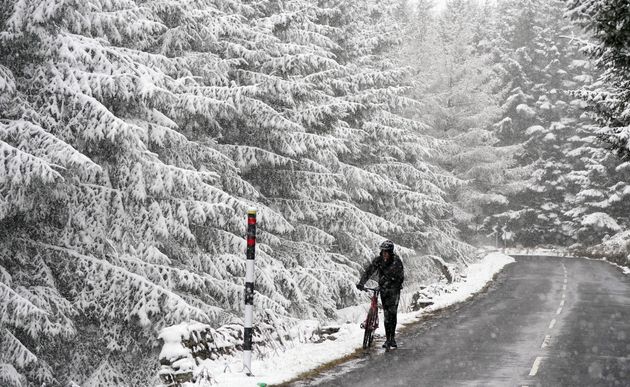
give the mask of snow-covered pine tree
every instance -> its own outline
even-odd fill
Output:
[[[425,7],[421,8],[413,22],[407,27],[414,40],[408,40],[404,46],[403,60],[413,69],[416,88],[412,94],[422,102],[420,109],[410,109],[413,115],[422,117],[431,125],[433,136],[449,140],[450,146],[445,149],[437,160],[442,167],[468,182],[459,189],[450,191],[450,197],[458,203],[454,214],[459,228],[464,231],[466,237],[473,239],[478,236],[477,229],[489,211],[496,211],[507,202],[503,196],[492,191],[504,180],[503,171],[509,164],[513,148],[500,149],[495,146],[497,140],[492,132],[487,129],[499,113],[498,101],[502,92],[498,70],[491,61],[492,57],[485,49],[486,21],[490,16],[489,10],[473,2],[465,1],[448,2],[444,10],[435,15],[428,14]],[[425,36],[414,36],[414,31],[426,31]]]
[[[446,7],[436,18],[430,37],[433,41],[431,45],[439,49],[431,56],[432,64],[428,67],[433,69],[432,73],[426,75],[431,81],[426,93],[432,97],[427,99],[427,112],[431,118],[430,122],[436,131],[458,134],[472,128],[483,128],[499,114],[497,97],[500,97],[501,85],[488,55],[482,52],[478,46],[477,35],[478,25],[483,22],[483,10],[478,4],[463,0],[449,2]],[[422,52],[415,55],[427,55]]]
[[[381,210],[375,205],[374,192],[389,197],[396,197],[403,186],[383,176],[383,171],[366,171],[365,164],[372,161],[374,150],[383,147],[361,129],[368,116],[365,112],[376,112],[402,91],[399,87],[402,72],[390,64],[385,71],[369,62],[383,49],[383,43],[378,41],[367,47],[364,28],[374,28],[375,23],[362,19],[359,15],[371,15],[379,21],[382,14],[375,4],[359,3],[322,4],[318,6],[290,0],[277,9],[264,9],[257,22],[269,26],[278,40],[278,52],[289,51],[274,62],[266,71],[282,78],[283,83],[296,85],[285,93],[288,100],[281,104],[273,94],[267,99],[271,105],[302,127],[311,138],[318,139],[317,148],[302,146],[299,153],[283,153],[297,162],[271,171],[255,167],[247,176],[294,226],[301,242],[279,238],[273,248],[300,273],[300,292],[307,290],[309,296],[336,301],[335,306],[341,306],[355,295],[350,277],[340,276],[334,288],[342,289],[340,293],[332,293],[318,279],[321,273],[341,263],[356,268],[356,262],[365,262],[383,238],[390,237],[406,245],[400,236],[405,228],[395,224],[402,218]],[[400,119],[388,112],[381,115],[395,125],[418,124]],[[249,140],[265,146],[268,142],[256,140],[255,136]],[[296,41],[302,54],[295,59]],[[323,67],[314,67],[307,63],[321,63]],[[370,130],[384,130],[377,128],[372,122]],[[361,46],[349,45],[356,40]],[[369,36],[390,36],[376,33]],[[425,200],[420,195],[413,200]],[[404,227],[418,227],[418,223]],[[439,241],[436,246],[447,246]]]
[[[592,115],[584,110],[588,103],[574,95],[575,99],[569,102],[570,109],[576,109],[581,114],[580,119],[572,123],[575,128],[575,135],[567,140],[569,144],[564,147],[565,159],[571,168],[566,174],[563,180],[566,191],[564,199],[565,206],[564,213],[567,218],[566,226],[576,242],[575,248],[582,248],[598,244],[604,239],[618,231],[627,228],[630,224],[626,199],[630,191],[627,182],[629,178],[628,164],[619,159],[594,132]],[[581,75],[573,77],[574,83],[570,85],[571,90],[579,88],[591,88],[598,83],[593,82],[598,76],[598,72],[590,61],[575,58],[570,65],[571,69],[580,68]]]
[[[154,1],[142,5],[132,2],[10,1],[4,9],[0,39],[3,106],[0,127],[2,153],[2,247],[0,253],[3,316],[13,316],[2,320],[3,368],[13,381],[25,377],[29,383],[64,383],[103,379],[97,374],[106,372],[123,375],[129,385],[149,384],[152,367],[133,367],[155,343],[155,334],[162,326],[189,319],[221,323],[241,307],[242,287],[238,279],[244,270],[241,256],[244,249],[242,214],[261,194],[239,177],[237,167],[210,136],[223,120],[264,107],[257,100],[234,101],[241,90],[230,90],[229,70],[239,61],[227,55],[244,39],[258,34],[237,15],[231,3]],[[258,279],[259,301],[262,307],[285,315],[291,302],[275,289],[274,276],[290,278],[289,271],[269,256],[263,238],[259,256],[269,269]],[[281,217],[260,203],[265,231],[284,233],[292,227]],[[93,361],[109,358],[107,366]]]
[[[569,14],[585,32],[587,39],[578,41],[584,51],[593,61],[594,65],[598,71],[592,75],[596,82],[580,83],[581,88],[574,93],[583,100],[575,103],[583,103],[588,109],[588,119],[594,120],[594,124],[581,127],[581,136],[584,141],[570,153],[578,167],[570,175],[573,183],[582,185],[573,198],[574,206],[568,213],[574,220],[572,226],[578,236],[577,240],[581,247],[599,243],[603,238],[629,226],[629,220],[627,216],[626,198],[630,190],[625,182],[628,181],[628,151],[626,135],[629,121],[627,116],[629,96],[628,89],[627,59],[624,53],[627,48],[627,37],[629,32],[626,21],[630,18],[630,13],[624,3],[616,1],[569,1]],[[613,157],[608,151],[614,151],[618,157]],[[600,142],[604,142],[607,149],[602,149]]]
[[[390,237],[402,245],[400,252],[409,255],[412,248],[462,261],[469,246],[460,243],[449,219],[452,208],[444,193],[461,182],[432,163],[429,154],[442,144],[426,133],[424,126],[399,114],[411,101],[403,95],[404,71],[382,57],[399,38],[391,16],[396,7],[369,1],[315,4],[303,1],[235,2],[227,0],[147,1],[3,0],[0,16],[0,141],[2,160],[0,174],[0,270],[2,353],[0,360],[3,382],[14,384],[150,384],[156,363],[151,353],[160,327],[192,319],[214,324],[237,321],[241,313],[245,208],[255,204],[261,213],[258,258],[263,269],[257,276],[257,306],[272,316],[325,317],[357,297],[352,288],[359,267],[383,238]],[[335,281],[323,282],[322,274],[332,271]]]
[[[339,249],[332,249],[338,223],[331,220],[344,220],[343,226],[358,236],[365,235],[355,230],[366,230],[375,233],[382,228],[380,224],[371,222],[371,215],[363,213],[346,200],[347,196],[339,185],[339,175],[335,170],[338,154],[346,151],[346,145],[332,132],[337,122],[357,105],[334,97],[321,83],[323,79],[332,78],[346,70],[334,60],[331,50],[336,46],[329,37],[334,31],[319,20],[334,12],[304,1],[289,1],[265,5],[249,15],[253,23],[268,33],[264,36],[267,57],[258,64],[239,66],[235,81],[255,89],[258,97],[270,109],[264,117],[259,114],[231,121],[235,131],[222,133],[220,141],[239,166],[243,165],[243,177],[263,193],[271,207],[282,213],[293,226],[291,234],[276,235],[268,241],[277,259],[293,271],[292,281],[282,277],[275,278],[278,289],[291,297],[290,312],[302,316],[328,317],[334,315],[334,309],[354,300],[356,294],[352,287],[358,266],[339,253]],[[340,273],[333,282],[323,283],[321,273],[332,271]],[[258,162],[274,158],[281,161],[274,165]],[[372,236],[369,244],[375,244],[376,236]]]
[[[597,87],[580,90],[581,97],[589,103],[595,119],[600,127],[596,134],[609,145],[626,161],[630,154],[627,136],[630,124],[630,112],[628,108],[630,103],[630,76],[628,72],[628,59],[627,52],[629,47],[630,27],[630,11],[625,1],[621,0],[569,0],[568,5],[570,17],[586,30],[592,40],[584,44],[586,53],[594,60],[595,64],[601,71],[599,79],[600,83]]]
[[[391,48],[400,46],[402,29],[395,18],[400,5],[395,2],[390,5],[371,2],[353,4],[357,9],[350,15],[364,15],[361,19],[347,21],[339,26],[345,30],[363,30],[363,36],[343,42],[346,61],[356,67],[355,76],[341,92],[353,99],[359,98],[362,105],[367,107],[354,113],[349,122],[351,128],[357,130],[363,140],[359,152],[346,159],[348,164],[358,165],[391,181],[383,185],[357,185],[372,196],[362,200],[363,205],[374,206],[374,200],[378,203],[375,211],[394,223],[398,222],[407,231],[403,241],[408,245],[423,253],[440,255],[454,261],[462,261],[470,247],[458,241],[457,232],[450,218],[454,207],[446,201],[447,192],[463,183],[438,166],[433,157],[447,145],[431,135],[426,124],[404,116],[409,108],[418,106],[418,102],[408,96],[412,85],[408,67],[400,71],[400,64]],[[377,55],[383,52],[389,55]]]
[[[525,2],[504,2],[499,5],[498,34],[495,39],[500,50],[499,61],[505,68],[511,90],[503,105],[504,118],[495,125],[496,132],[503,144],[521,145],[517,159],[520,170],[528,171],[526,175],[518,174],[511,185],[512,189],[506,194],[510,203],[508,211],[488,219],[487,228],[496,232],[500,229],[513,235],[514,242],[527,245],[534,245],[542,243],[567,244],[572,242],[571,221],[565,214],[564,200],[571,195],[567,175],[575,169],[567,155],[576,145],[576,127],[582,125],[581,108],[570,93],[571,88],[590,80],[589,68],[580,64],[585,62],[570,38],[575,33],[563,18],[565,6],[561,1],[542,2],[533,0]]]
[[[630,192],[627,182],[629,169],[626,163],[619,163],[617,156],[604,147],[599,139],[593,135],[591,125],[585,125],[578,128],[578,134],[571,140],[575,145],[567,154],[572,169],[566,176],[567,195],[565,199],[566,205],[564,209],[567,220],[567,227],[574,240],[576,248],[588,247],[602,242],[606,237],[626,228],[630,225],[630,219],[628,218],[627,197]]]

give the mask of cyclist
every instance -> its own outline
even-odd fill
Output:
[[[356,286],[358,290],[364,290],[364,285],[375,271],[378,275],[378,283],[381,290],[381,300],[384,312],[384,323],[386,334],[386,341],[383,345],[384,349],[388,347],[397,348],[397,344],[395,340],[395,332],[397,321],[397,310],[404,277],[404,270],[402,261],[398,255],[394,253],[394,242],[387,240],[380,245],[380,253],[366,268],[359,282]]]

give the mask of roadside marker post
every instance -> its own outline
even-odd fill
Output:
[[[245,292],[244,340],[243,349],[243,369],[247,376],[253,376],[251,367],[252,355],[253,318],[254,279],[254,266],[256,238],[256,221],[257,211],[254,207],[247,210],[247,234],[246,265]]]

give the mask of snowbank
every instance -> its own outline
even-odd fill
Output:
[[[324,364],[351,354],[361,346],[363,331],[359,328],[359,324],[365,316],[368,304],[344,309],[339,311],[340,319],[337,323],[338,331],[319,343],[306,342],[286,343],[285,348],[264,359],[254,359],[252,366],[254,377],[248,377],[243,374],[240,355],[222,360],[206,361],[202,365],[211,375],[218,386],[229,386],[256,387],[260,383],[272,384],[279,383],[292,379],[302,373],[316,368]],[[475,293],[483,289],[504,266],[515,261],[511,257],[496,252],[488,255],[478,262],[469,266],[463,271],[461,280],[450,284],[436,284],[425,288],[434,305],[418,311],[399,314],[399,329],[405,325],[415,321],[424,314],[464,301]],[[303,324],[310,329],[315,322],[304,320]],[[385,336],[382,322],[377,335]],[[403,311],[405,306],[401,304]]]
[[[428,310],[433,310],[440,309],[465,300],[485,287],[493,278],[495,274],[502,270],[505,265],[514,262],[513,258],[498,252],[493,252],[488,255],[478,263],[472,264],[466,269],[466,280],[454,286],[454,291],[440,295],[433,306],[429,307]]]

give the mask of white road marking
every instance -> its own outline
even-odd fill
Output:
[[[563,306],[565,305],[565,300],[566,296],[564,292],[567,288],[568,279],[567,270],[563,263],[564,279],[562,298],[560,305],[556,312],[557,316],[561,314],[563,310]],[[529,376],[536,376],[537,373],[543,358],[540,356],[535,359],[529,374]],[[548,347],[551,339],[551,335],[546,335],[541,345],[541,348],[545,348]],[[548,328],[549,330],[553,329],[557,321],[556,319],[552,319],[550,323]],[[524,387],[529,387],[527,386],[521,386]]]
[[[534,362],[530,371],[529,376],[534,376],[537,374],[538,370],[539,367],[542,360],[542,357],[537,357]]]
[[[551,339],[551,337],[550,335],[546,335],[542,343],[541,348],[544,348],[548,346]]]

